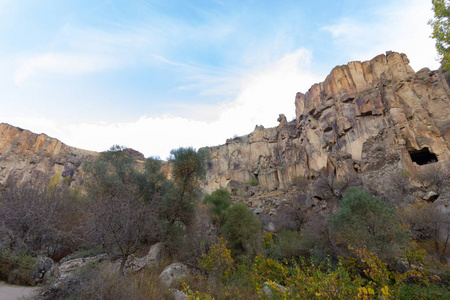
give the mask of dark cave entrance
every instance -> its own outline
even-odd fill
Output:
[[[410,156],[413,162],[417,163],[419,165],[424,165],[436,162],[438,161],[437,157],[434,153],[430,152],[428,148],[426,147],[422,149],[417,151],[409,151]]]

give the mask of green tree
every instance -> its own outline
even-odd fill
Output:
[[[400,247],[407,244],[409,238],[407,230],[402,227],[397,216],[395,209],[387,205],[382,199],[373,196],[361,189],[357,188],[349,188],[341,200],[341,208],[329,218],[331,229],[336,235],[338,244],[347,244],[361,248],[365,246],[382,258],[389,258],[394,257],[399,254]]]
[[[134,159],[124,147],[114,146],[108,151],[101,153],[96,160],[86,164],[84,169],[86,176],[86,185],[88,193],[88,218],[86,232],[89,241],[95,245],[100,245],[112,256],[118,255],[122,260],[119,273],[123,272],[128,256],[139,250],[141,246],[151,239],[157,238],[159,231],[159,226],[155,202],[157,202],[159,186],[162,182],[157,162],[153,160],[147,160],[145,166],[145,172],[138,171],[139,167]]]
[[[229,241],[233,256],[237,258],[238,256],[248,255],[252,256],[256,254],[261,225],[258,219],[248,207],[243,203],[237,203],[227,209],[225,213],[225,221],[222,227],[223,233],[227,236],[227,240]]]
[[[444,67],[448,72],[450,69],[450,31],[450,1],[446,0],[432,0],[434,15],[434,19],[430,20],[429,23],[433,28],[433,32],[431,37],[436,40],[436,46],[437,50],[443,61]]]
[[[110,197],[117,197],[123,194],[135,194],[137,189],[138,175],[134,158],[126,154],[124,147],[116,145],[114,145],[107,151],[101,153],[96,160],[85,164],[84,169],[86,176],[85,185],[90,196],[95,198]]]
[[[187,194],[197,189],[202,179],[203,180],[206,173],[206,167],[207,153],[202,148],[198,151],[190,147],[188,148],[181,148],[172,150],[169,160],[172,165],[172,177],[175,184],[182,194],[182,195]]]
[[[169,160],[171,167],[171,181],[167,181],[163,188],[164,192],[159,207],[159,212],[164,224],[165,239],[167,251],[173,256],[181,256],[188,244],[186,237],[186,230],[191,224],[195,214],[195,207],[201,196],[201,192],[199,186],[205,175],[206,171],[206,153],[202,151],[197,151],[192,148],[180,148],[172,151]]]
[[[151,157],[146,159],[144,166],[144,172],[138,174],[138,180],[139,192],[142,199],[147,203],[153,203],[158,202],[164,192],[164,188],[167,184],[167,177],[162,173],[163,162],[158,158]]]
[[[164,195],[160,207],[161,216],[170,224],[178,222],[188,225],[194,213],[195,202],[199,200],[201,193],[199,186],[206,173],[206,153],[202,151],[197,151],[192,148],[180,148],[172,151],[169,159],[172,169],[172,182],[166,182],[164,189]]]
[[[211,213],[216,217],[215,222],[219,224],[222,224],[224,220],[224,213],[227,208],[231,205],[231,198],[230,194],[231,193],[226,190],[222,189],[219,189],[215,191],[210,195],[206,195],[204,198],[203,203],[207,204],[211,207],[210,208]]]

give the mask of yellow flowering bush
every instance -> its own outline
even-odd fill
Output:
[[[212,277],[221,281],[226,281],[232,273],[234,269],[234,261],[231,255],[231,250],[227,249],[226,244],[222,238],[218,238],[218,243],[211,246],[208,252],[202,255],[201,256],[198,262],[201,268],[212,276]]]

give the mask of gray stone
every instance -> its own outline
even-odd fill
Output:
[[[177,289],[172,289],[171,288],[170,293],[174,300],[185,300],[189,299],[189,296]]]
[[[173,286],[178,281],[176,280],[184,278],[191,273],[189,267],[181,263],[173,263],[165,268],[161,273],[158,278],[158,283],[167,288],[169,288]]]
[[[59,266],[59,277],[65,277],[70,276],[73,272],[82,267],[108,259],[108,257],[106,254],[102,254],[92,257],[80,258],[67,261],[63,263]]]
[[[36,283],[44,282],[46,278],[48,278],[54,265],[52,259],[48,257],[38,257],[38,261],[37,266],[33,274]]]
[[[139,258],[133,255],[130,255],[125,265],[124,272],[127,273],[132,272],[136,272],[146,267],[150,267],[157,264],[161,259],[164,247],[163,243],[160,242],[153,245],[149,250],[148,254],[141,258]]]
[[[262,291],[266,297],[271,298],[273,297],[273,293],[270,286],[269,282],[265,282],[264,284],[264,288],[263,286]],[[288,290],[285,287],[276,283],[274,283],[276,289],[281,291],[285,292]]]

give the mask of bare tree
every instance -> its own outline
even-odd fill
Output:
[[[324,199],[331,199],[335,198],[340,199],[347,188],[359,185],[358,179],[355,173],[347,173],[343,176],[338,177],[333,173],[321,173],[317,180],[313,183],[313,187],[314,193],[318,194]]]
[[[384,195],[390,206],[396,206],[400,204],[405,202],[409,202],[408,199],[413,199],[411,191],[412,190],[411,181],[408,172],[404,170],[398,170],[387,174],[387,177],[385,189],[385,193]]]
[[[311,214],[302,229],[303,242],[305,249],[317,250],[322,251],[326,253],[331,253],[335,254],[336,252],[335,240],[329,228],[328,218],[320,214]]]
[[[450,215],[434,204],[422,202],[423,203],[414,203],[406,206],[401,209],[401,216],[404,222],[410,227],[415,239],[420,240],[432,240],[434,245],[434,251],[442,257],[445,257],[450,239]]]
[[[150,205],[138,201],[132,195],[128,196],[91,199],[88,206],[89,212],[87,237],[91,244],[97,245],[101,245],[108,254],[112,257],[121,257],[121,262],[119,271],[122,275],[127,260],[130,255],[135,253],[144,245],[157,238],[159,231],[159,226],[157,220],[156,209]]]
[[[433,189],[438,192],[445,188],[450,188],[450,162],[435,162],[421,167],[416,177],[419,181],[427,187]]]
[[[21,186],[11,183],[1,196],[0,203],[0,219],[9,236],[9,245],[6,245],[12,250],[18,250],[36,253],[45,250],[50,258],[57,262],[65,256],[76,250],[79,244],[81,234],[81,230],[79,224],[80,216],[80,212],[78,204],[78,196],[74,191],[64,188],[58,188],[45,185],[32,185]]]
[[[109,151],[101,153],[98,159],[85,165],[86,181],[88,196],[87,206],[89,215],[86,222],[87,240],[92,244],[101,246],[112,257],[118,256],[122,259],[119,271],[122,275],[128,257],[136,252],[144,245],[157,238],[160,231],[157,214],[160,186],[163,180],[160,174],[161,163],[154,159],[147,160],[144,173],[137,170],[135,157],[130,156],[126,148],[114,145]]]

